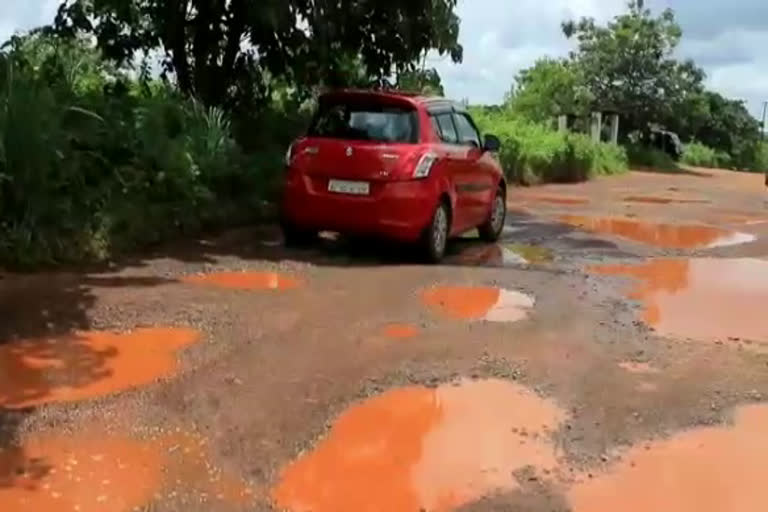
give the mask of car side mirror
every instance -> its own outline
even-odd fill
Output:
[[[490,134],[485,134],[484,141],[483,150],[489,152],[498,152],[501,147],[501,143],[498,137],[494,135]]]

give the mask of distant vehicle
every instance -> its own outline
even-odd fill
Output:
[[[651,146],[656,148],[668,154],[673,159],[677,161],[682,157],[683,151],[683,146],[678,135],[674,132],[669,131],[657,128],[652,128],[647,135],[647,143]]]
[[[493,153],[500,149],[500,140],[492,135],[481,136],[473,120],[464,107],[447,99],[416,96],[398,92],[340,91],[320,96],[318,109],[307,134],[291,144],[286,157],[287,173],[281,208],[281,222],[287,244],[304,243],[324,230],[356,235],[371,235],[405,242],[418,243],[427,259],[436,263],[444,257],[448,238],[479,227],[480,236],[487,241],[496,241],[502,231],[506,215],[506,185],[502,169]]]

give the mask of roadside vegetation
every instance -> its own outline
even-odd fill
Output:
[[[660,127],[677,133],[684,144],[682,162],[686,164],[762,172],[768,169],[768,143],[762,139],[759,123],[747,110],[743,102],[726,98],[704,87],[705,73],[692,61],[681,61],[676,56],[676,49],[683,34],[672,10],[667,9],[656,16],[638,0],[629,1],[628,10],[603,26],[588,18],[562,23],[563,34],[575,42],[575,48],[566,59],[543,58],[517,76],[503,106],[495,110],[497,121],[485,128],[492,130],[514,119],[516,126],[534,122],[547,128],[527,130],[532,138],[551,141],[564,139],[554,134],[555,119],[562,114],[574,119],[572,130],[586,133],[590,111],[617,112],[621,115],[619,140],[632,164],[668,171],[678,169],[677,162],[660,150],[637,142],[653,127]],[[552,158],[553,168],[536,172],[544,179],[562,179],[560,160]],[[581,166],[569,168],[575,173],[566,177],[566,181],[581,179],[586,175]],[[509,167],[510,175],[519,176],[518,166]]]

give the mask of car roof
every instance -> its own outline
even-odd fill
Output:
[[[442,97],[430,96],[425,96],[420,93],[397,90],[384,89],[380,90],[352,89],[340,89],[321,94],[321,99],[339,100],[346,98],[355,98],[360,99],[365,98],[376,99],[380,99],[391,102],[406,103],[415,107],[422,106],[431,111],[436,110],[443,110],[464,111],[465,109],[461,104]]]

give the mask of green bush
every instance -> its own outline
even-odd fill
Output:
[[[574,182],[587,180],[597,175],[617,174],[627,170],[628,162],[626,154],[622,148],[616,145],[604,143],[595,143],[587,136],[582,134],[562,133],[553,130],[544,125],[522,120],[503,110],[491,112],[473,108],[473,116],[484,133],[492,133],[501,139],[502,147],[499,156],[501,162],[510,181],[525,184],[532,184],[544,182]]]
[[[690,165],[702,167],[717,167],[718,163],[718,156],[715,150],[703,144],[694,141],[684,145],[683,154],[681,159],[683,163]]]
[[[27,266],[67,261],[100,260],[122,251],[211,227],[237,223],[255,217],[268,190],[267,181],[273,179],[280,157],[272,151],[267,158],[258,153],[245,154],[234,140],[232,125],[224,112],[181,97],[171,87],[160,82],[138,82],[98,64],[102,62],[80,43],[47,43],[37,38],[26,40],[16,39],[7,51],[0,53],[0,265]]]
[[[659,149],[638,144],[628,144],[626,148],[629,161],[632,166],[639,166],[664,171],[678,171],[680,168],[672,157],[665,152]]]

